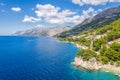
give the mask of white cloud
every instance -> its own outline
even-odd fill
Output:
[[[52,5],[48,4],[43,5],[37,4],[36,7],[38,9],[34,12],[36,13],[38,17],[49,17],[56,16],[58,12],[60,9],[59,7],[56,7]]]
[[[103,10],[102,9],[98,9],[98,12],[102,12]]]
[[[36,22],[41,20],[38,20],[42,18],[45,22],[52,24],[64,24],[66,21],[69,22],[65,19],[72,17],[78,13],[68,10],[61,10],[61,8],[53,6],[54,5],[48,4],[42,5],[38,4],[37,3],[35,12],[37,17],[38,18],[32,19],[35,17],[31,17],[25,16],[25,17],[23,21],[24,22]]]
[[[77,24],[81,22],[85,19],[96,14],[96,11],[91,7],[87,9],[89,10],[83,10],[81,15],[77,14],[79,13],[66,9],[68,10],[63,10],[59,7],[54,6],[50,4],[40,5],[42,4],[37,4],[36,7],[35,11],[36,17],[33,17],[25,16],[23,22],[35,22],[42,21],[46,23],[53,24],[59,24],[57,25],[62,24],[70,23],[73,24]]]
[[[32,17],[26,15],[23,20],[22,22],[37,22],[42,20],[40,18],[36,18]]]
[[[85,4],[98,5],[102,5],[107,3],[109,1],[107,0],[83,0],[81,1]]]
[[[87,4],[88,5],[103,5],[109,2],[120,2],[120,0],[72,0],[72,3],[76,4],[80,4],[78,5],[82,6]]]
[[[75,4],[79,4],[81,6],[86,4],[93,5],[102,5],[107,3],[109,1],[107,0],[73,0],[71,1]]]
[[[18,12],[22,11],[21,10],[21,8],[19,7],[14,7],[10,9],[13,11]]]
[[[34,27],[46,27],[44,25],[40,24],[39,24]]]
[[[54,5],[49,4],[43,5],[37,4],[36,6],[37,10],[35,12],[38,17],[43,18],[44,18],[44,19],[47,23],[54,24],[59,24],[70,23],[74,23],[74,21],[68,21],[68,19],[73,19],[75,15],[76,17],[77,13],[69,10],[61,10],[61,8],[53,6]]]
[[[79,4],[81,6],[84,4],[79,0],[73,0],[71,1],[75,4]]]
[[[120,2],[120,0],[110,0],[110,2]]]
[[[87,17],[85,18],[90,17],[89,13],[94,13],[94,9],[91,7],[87,10],[83,10],[83,13],[84,17]]]

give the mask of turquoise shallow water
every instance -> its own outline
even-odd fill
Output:
[[[120,78],[116,76],[112,73],[107,73],[103,71],[88,71],[81,68],[76,68],[76,67],[71,65],[70,63],[74,60],[75,54],[78,49],[75,45],[68,43],[64,43],[60,42],[56,39],[51,38],[47,37],[24,37],[6,36],[1,36],[0,39],[0,80],[120,80]]]

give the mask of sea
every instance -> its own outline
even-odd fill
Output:
[[[44,37],[39,37],[21,36],[0,36],[0,80],[120,80],[120,77],[114,75],[114,73],[108,72],[102,71],[104,70],[96,71],[89,71],[82,68],[78,68],[72,65],[71,62],[73,62],[76,55],[76,53],[78,49],[74,44],[61,42],[57,39],[56,38]]]

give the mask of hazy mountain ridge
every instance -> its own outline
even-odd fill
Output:
[[[30,29],[23,31],[18,31],[13,34],[13,35],[22,36],[54,36],[61,33],[62,32],[66,31],[71,29],[71,27],[67,27],[58,26],[49,28],[40,27],[36,27],[32,29]]]
[[[112,8],[110,8],[103,11],[98,14],[97,15],[84,20],[83,22],[77,25],[70,30],[62,33],[58,36],[61,37],[72,36],[78,34],[83,31],[86,30],[91,29],[95,29],[99,27],[103,27],[105,25],[109,24],[115,20],[119,18],[120,18],[120,6]]]

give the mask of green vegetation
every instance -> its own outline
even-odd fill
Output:
[[[106,37],[102,37],[99,39],[97,39],[93,41],[93,49],[96,51],[98,51],[101,47],[102,44],[106,44],[107,42],[107,41]]]
[[[79,38],[63,38],[59,40],[62,41],[67,41],[76,43],[80,45],[90,46],[91,42],[91,40],[90,39],[86,39],[85,36],[83,36]]]
[[[77,43],[81,45],[90,46],[91,40],[84,38],[86,37],[82,37],[74,40],[78,42]]]
[[[120,43],[117,41],[114,42],[115,39],[120,39],[120,19],[119,19],[115,21],[110,24],[103,27],[91,30],[87,30],[82,32],[78,35],[73,37],[66,38],[62,38],[61,41],[65,41],[74,42],[75,44],[79,44],[79,45],[88,47],[90,49],[82,49],[78,50],[77,54],[76,55],[77,57],[81,56],[83,59],[84,60],[88,60],[93,57],[95,57],[97,60],[102,62],[102,64],[107,64],[109,63],[113,65],[115,62],[116,64],[116,65],[120,66]],[[101,36],[100,38],[96,38],[97,35]]]
[[[86,60],[84,61],[88,60],[93,57],[97,58],[98,56],[93,50],[87,49],[89,50],[81,49],[79,51],[78,49],[77,56],[78,57],[80,56],[84,59],[82,60]]]
[[[115,42],[111,44],[109,48],[102,48],[101,51],[102,52],[101,55],[103,60],[101,61],[104,63],[112,62],[116,62],[119,63],[120,61],[120,43]]]
[[[111,30],[112,29],[112,25],[107,25],[103,27],[96,30],[96,34],[98,35],[106,33],[106,32]]]
[[[108,37],[109,42],[110,41],[115,39],[120,38],[120,19],[116,21],[111,24],[110,27],[112,28],[110,32],[107,33]]]

